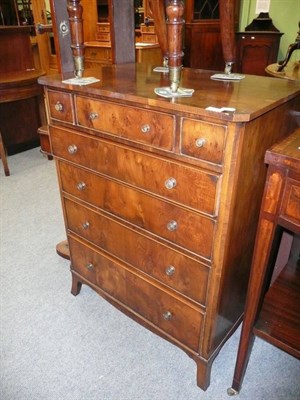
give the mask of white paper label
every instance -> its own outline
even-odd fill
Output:
[[[270,6],[270,1],[272,0],[257,0],[256,5],[256,9],[255,13],[258,14],[262,12],[267,13],[269,12]]]

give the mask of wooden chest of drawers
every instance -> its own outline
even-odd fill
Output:
[[[183,86],[195,88],[194,97],[174,100],[157,98],[153,88],[168,85],[167,75],[154,73],[148,65],[131,65],[105,66],[86,72],[89,76],[98,74],[101,82],[86,86],[70,86],[62,83],[59,76],[41,78],[40,83],[44,84],[50,112],[50,135],[52,150],[56,160],[71,259],[72,293],[77,296],[83,283],[87,284],[118,308],[149,329],[183,349],[197,364],[197,383],[204,390],[208,387],[212,362],[225,342],[239,324],[242,316],[256,229],[266,170],[263,160],[266,149],[293,130],[300,110],[300,85],[271,78],[247,76],[242,82],[227,83],[211,81],[209,72],[194,70],[183,70]],[[232,114],[217,113],[205,110],[207,106],[234,107],[237,111]]]

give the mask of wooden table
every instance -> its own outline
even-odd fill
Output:
[[[4,144],[7,149],[8,155],[40,144],[37,132],[38,127],[46,122],[42,90],[38,84],[37,79],[45,73],[43,70],[35,68],[30,37],[32,27],[28,26],[2,26],[0,29],[0,119],[1,123],[0,127],[2,134]]]
[[[258,336],[299,359],[300,355],[300,264],[299,260],[300,246],[299,236],[300,232],[300,128],[297,128],[290,136],[266,152],[265,161],[269,165],[259,222],[248,290],[245,312],[232,388],[228,389],[228,394],[232,395],[237,394],[240,390],[255,336]],[[272,274],[275,260],[281,236],[285,230],[294,234],[294,244],[288,261],[273,284],[268,283],[273,280]]]
[[[0,110],[1,128],[4,144],[8,149],[8,153],[11,154],[22,149],[27,149],[27,146],[31,147],[39,142],[37,131],[38,127],[46,121],[42,89],[36,80],[45,73],[43,70],[34,69],[27,71],[19,71],[0,73],[0,102],[1,106]]]

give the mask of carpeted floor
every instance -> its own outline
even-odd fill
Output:
[[[70,294],[71,280],[68,262],[56,254],[55,247],[65,236],[54,162],[42,157],[38,148],[8,157],[11,176],[6,178],[0,164],[0,261],[1,265],[0,316],[0,400],[218,400],[229,399],[225,390],[231,385],[240,331],[235,333],[223,348],[213,364],[210,387],[205,393],[196,386],[196,365],[184,352],[138,325],[113,307],[86,286],[76,298]],[[242,390],[236,400],[300,400],[300,361],[256,338]]]

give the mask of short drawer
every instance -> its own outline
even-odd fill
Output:
[[[75,202],[65,198],[64,203],[68,230],[80,236],[126,263],[154,278],[173,289],[205,306],[209,268],[203,264],[167,246],[115,221]]]
[[[47,92],[48,102],[49,106],[50,118],[61,121],[74,124],[74,118],[72,98],[71,94],[49,90]]]
[[[223,157],[226,135],[226,126],[208,123],[190,119],[183,118],[182,124],[181,141],[181,153],[192,157],[197,158],[217,164],[221,165],[223,162]]]
[[[96,25],[96,29],[97,33],[100,32],[110,32],[110,24],[108,23],[97,23]]]
[[[107,32],[97,31],[96,36],[96,40],[103,42],[110,42],[111,38],[110,32]]]
[[[292,179],[287,179],[285,189],[285,191],[282,203],[280,214],[281,217],[299,225],[300,223],[300,182]]]
[[[144,318],[172,337],[178,340],[193,350],[198,352],[200,334],[202,326],[203,316],[199,310],[182,301],[137,275],[125,268],[120,264],[101,253],[74,239],[69,236],[69,240],[71,259],[71,268],[88,281],[98,286],[100,289],[128,307],[135,313]]]
[[[175,117],[172,115],[135,108],[92,99],[80,96],[76,96],[75,100],[78,123],[80,126],[96,130],[103,131],[110,134],[153,146],[168,150],[172,150],[174,145],[175,123]]]
[[[180,164],[166,159],[153,156],[143,152],[136,151],[125,146],[113,144],[103,140],[57,128],[50,127],[50,132],[53,154],[58,157],[84,166],[88,168],[145,190],[213,216],[218,214],[218,202],[220,187],[220,175]]]
[[[143,25],[142,23],[140,28],[142,33],[150,33],[154,34],[155,32],[155,27],[152,25],[148,26],[144,24]]]
[[[155,34],[147,33],[142,33],[142,38],[143,42],[147,43],[151,43],[155,44],[158,43],[158,40],[156,35]]]
[[[214,220],[197,213],[188,210],[129,187],[103,177],[88,172],[84,170],[73,168],[71,174],[65,170],[63,165],[59,164],[61,183],[61,187],[63,191],[75,196],[82,201],[90,204],[141,228],[208,259],[210,259],[211,255],[215,224]]]

